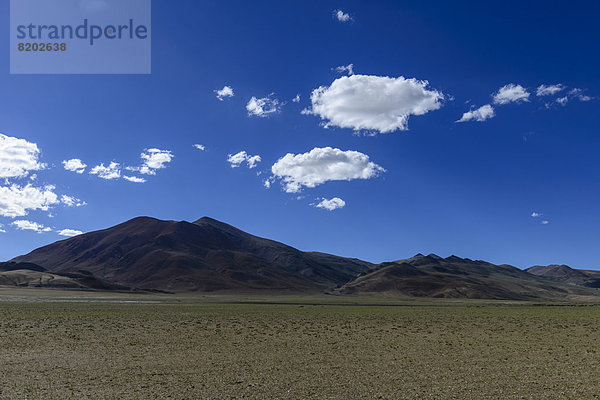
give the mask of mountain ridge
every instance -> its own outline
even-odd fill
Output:
[[[144,290],[215,292],[323,293],[327,292],[339,295],[376,295],[422,297],[450,297],[521,300],[544,299],[563,299],[574,296],[598,296],[600,292],[587,282],[562,282],[553,277],[526,271],[507,264],[496,265],[482,260],[473,260],[452,255],[444,258],[434,254],[424,255],[420,253],[410,258],[376,264],[354,258],[348,258],[320,252],[305,252],[274,240],[262,238],[243,231],[233,226],[209,217],[203,217],[193,222],[155,219],[151,217],[138,217],[109,228],[84,234],[50,244],[13,259],[11,263],[28,263],[39,266],[49,273],[58,274],[86,273],[107,284]]]

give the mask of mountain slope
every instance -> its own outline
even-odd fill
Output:
[[[589,271],[574,269],[564,265],[549,265],[547,266],[535,266],[525,269],[528,273],[555,281],[567,284],[581,286],[600,288],[600,277],[597,271]]]
[[[560,284],[533,275],[514,267],[506,265],[496,265],[482,261],[475,261],[454,256],[444,258],[434,255],[424,256],[420,254],[409,259],[382,264],[365,272],[355,280],[344,285],[337,291],[342,294],[377,294],[381,295],[448,298],[508,299],[513,300],[558,299],[576,296],[598,295],[598,291]]]
[[[158,220],[146,217],[139,217],[111,228],[78,236],[43,247],[12,261],[35,263],[53,272],[87,271],[108,282],[140,288],[180,291],[276,290],[285,291],[319,292],[346,282],[373,265],[362,261],[315,253],[305,253],[281,243],[251,235],[224,223],[205,217],[193,223]]]

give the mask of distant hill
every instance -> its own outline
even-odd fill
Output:
[[[0,286],[34,287],[43,288],[51,288],[113,291],[115,290],[126,291],[130,289],[124,286],[108,283],[97,279],[91,274],[84,271],[79,271],[76,273],[65,273],[61,274],[48,272],[46,269],[36,264],[25,262],[5,262],[0,264]]]
[[[281,243],[249,234],[222,222],[206,217],[192,223],[181,221],[167,221],[146,217],[140,217],[107,229],[80,235],[48,245],[16,258],[9,263],[0,264],[0,273],[10,274],[4,281],[25,282],[64,282],[53,275],[71,279],[88,287],[103,285],[107,288],[130,288],[144,290],[217,292],[304,293],[329,293],[341,295],[369,295],[526,300],[561,300],[589,296],[599,296],[600,290],[591,288],[595,285],[593,274],[573,270],[565,272],[566,279],[549,267],[536,267],[527,272],[508,265],[499,265],[452,256],[445,258],[432,254],[426,256],[419,254],[411,258],[376,265],[364,261],[322,253],[301,251]],[[10,273],[15,270],[27,269],[29,265],[28,279]]]
[[[158,220],[146,217],[140,217],[108,229],[81,235],[43,247],[12,261],[37,263],[50,271],[62,273],[82,270],[92,273],[100,279],[119,284],[138,288],[174,291],[247,291],[264,290],[288,292],[320,292],[347,282],[359,273],[373,266],[367,262],[319,253],[306,253],[281,243],[251,235],[224,223],[205,217],[193,223]]]
[[[483,261],[475,261],[454,256],[443,258],[433,254],[426,256],[419,254],[412,258],[381,264],[363,273],[359,277],[336,290],[341,294],[375,294],[391,296],[400,296],[448,298],[509,299],[513,300],[558,299],[581,295],[597,295],[597,292],[583,288],[565,285],[544,279],[509,265],[496,265]]]
[[[0,262],[0,272],[5,272],[19,270],[27,270],[41,272],[45,272],[46,269],[36,264],[31,263],[27,262]]]
[[[600,271],[591,271],[575,269],[565,265],[550,265],[546,266],[534,266],[525,270],[531,274],[549,279],[554,281],[572,285],[600,288]]]

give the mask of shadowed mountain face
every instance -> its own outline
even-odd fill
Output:
[[[306,253],[277,242],[253,236],[224,223],[205,217],[193,223],[165,221],[144,217],[140,217],[108,229],[78,236],[43,247],[12,261],[35,263],[52,272],[86,271],[105,281],[138,288],[180,291],[202,291],[255,290],[268,289],[276,291],[319,292],[342,284],[374,265],[362,261],[318,253]]]
[[[18,270],[27,270],[41,272],[45,272],[46,269],[38,265],[32,263],[24,262],[0,262],[0,272],[6,272]]]
[[[600,288],[600,271],[590,271],[574,269],[564,265],[551,265],[547,266],[534,266],[525,270],[531,274],[549,279],[554,281],[572,285]]]
[[[450,298],[508,299],[515,300],[554,299],[567,298],[579,295],[598,295],[595,291],[553,282],[528,273],[512,266],[491,264],[483,261],[474,261],[453,256],[444,258],[434,255],[424,256],[420,254],[409,259],[381,264],[361,274],[357,279],[342,286],[338,291],[342,294],[380,294],[394,296],[402,296]]]

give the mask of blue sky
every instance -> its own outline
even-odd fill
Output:
[[[575,267],[600,268],[596,252],[600,231],[600,136],[597,20],[599,6],[593,2],[521,2],[289,1],[177,1],[152,1],[152,75],[9,75],[8,38],[0,42],[0,130],[6,146],[16,145],[34,159],[22,174],[6,173],[0,187],[0,260],[5,260],[60,239],[64,228],[85,232],[105,228],[140,215],[191,221],[209,215],[259,236],[269,237],[304,250],[317,250],[376,262],[409,257],[418,252],[456,255],[525,267],[536,264],[564,263]],[[33,205],[37,199],[23,198],[25,188],[54,193],[44,206],[10,211],[13,199]],[[119,163],[120,178],[103,179],[93,167]],[[64,169],[63,161],[78,159],[87,165],[82,174]],[[233,96],[216,97],[225,86],[232,88]],[[0,12],[8,20],[8,2],[1,3]],[[145,183],[128,182],[122,176],[135,176]],[[334,69],[352,64],[352,71]]]

